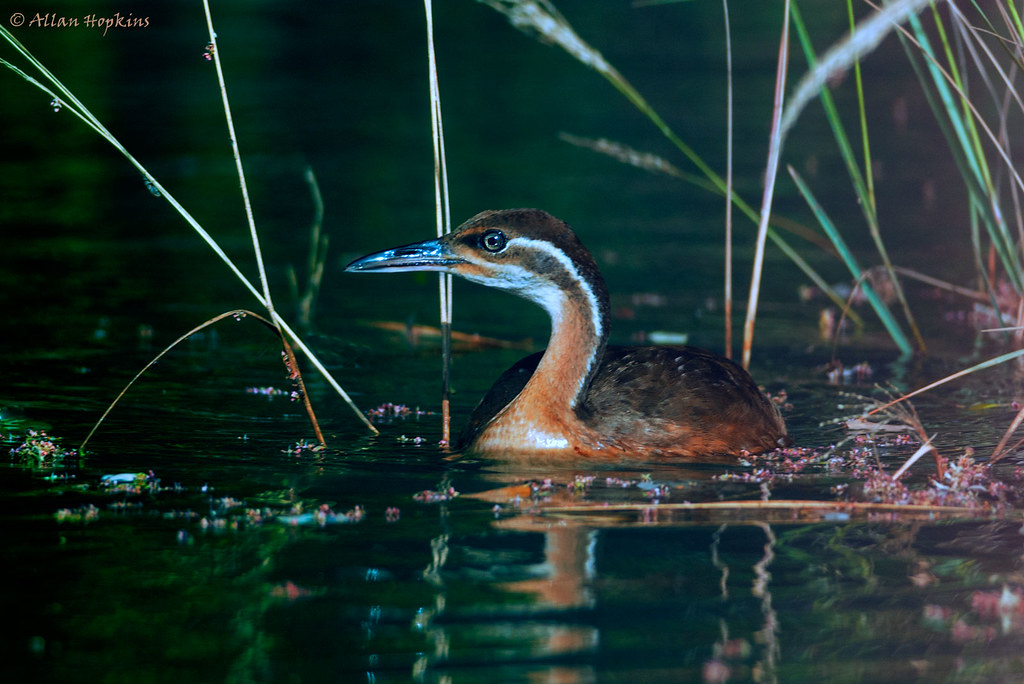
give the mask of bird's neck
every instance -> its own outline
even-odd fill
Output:
[[[520,393],[495,419],[490,436],[499,441],[509,440],[521,445],[528,444],[539,450],[556,450],[568,448],[576,423],[576,408],[586,396],[591,380],[602,359],[608,336],[608,297],[603,281],[598,279],[575,279],[561,283],[558,288],[531,298],[544,306],[551,318],[552,331],[548,346],[531,378]]]
[[[598,301],[591,301],[572,292],[564,292],[558,307],[550,310],[552,330],[547,348],[533,376],[518,399],[545,405],[562,410],[575,409],[586,394],[592,377],[598,366],[607,342],[607,306]]]

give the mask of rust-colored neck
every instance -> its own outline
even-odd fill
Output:
[[[530,298],[542,305],[550,313],[552,329],[548,347],[531,378],[519,395],[502,411],[498,413],[480,437],[478,447],[499,449],[504,445],[526,446],[540,451],[567,449],[574,443],[573,435],[579,430],[575,409],[586,395],[591,379],[601,360],[607,340],[608,298],[604,284],[594,268],[594,272],[575,273],[573,278],[559,278],[559,286],[535,293]]]

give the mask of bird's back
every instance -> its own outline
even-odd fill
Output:
[[[607,348],[583,398],[574,411],[583,428],[579,437],[586,450],[631,458],[735,461],[735,455],[743,451],[756,453],[788,444],[784,423],[777,410],[742,368],[722,356],[693,347],[611,347]],[[503,374],[475,409],[460,440],[466,448],[486,429],[490,420],[520,393],[534,372],[543,354],[529,355]]]

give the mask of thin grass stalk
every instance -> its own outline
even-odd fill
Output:
[[[1015,249],[1007,235],[1006,227],[993,192],[985,186],[981,169],[984,160],[979,162],[974,156],[967,132],[950,90],[951,86],[967,109],[994,145],[996,151],[1006,163],[1006,169],[1016,187],[1024,190],[1024,183],[1011,161],[1008,153],[956,81],[938,62],[920,23],[915,16],[910,19],[914,35],[901,27],[898,34],[911,64],[923,86],[930,82],[935,86],[935,96],[927,86],[923,89],[957,163],[968,190],[972,224],[972,238],[979,275],[983,279],[990,294],[993,306],[998,310],[993,283],[993,275],[985,270],[976,220],[980,219],[1013,287],[1020,293],[1024,281]],[[929,74],[926,78],[914,54],[920,53],[926,61]],[[914,45],[918,50],[910,50],[908,43]],[[871,7],[879,8],[866,0]]]
[[[885,410],[908,399],[952,381],[966,376],[978,371],[986,369],[1024,356],[1024,348],[1011,352],[1005,353],[961,370],[931,383],[884,404],[876,407],[864,414],[869,416]]]
[[[999,137],[1002,142],[1003,147],[1012,153],[1012,143],[1009,128],[1011,90],[1016,97],[1016,89],[1012,85],[1008,87],[999,111]],[[1021,190],[1009,182],[1010,197],[1014,212],[1013,214],[1017,229],[1017,244],[1019,248],[1024,249],[1024,209],[1022,205]],[[1018,68],[1014,65],[1009,76],[1011,82],[1017,78]]]
[[[209,6],[209,0],[203,0],[204,9],[210,41],[211,51],[218,80],[227,127],[249,229],[259,276],[263,291],[263,303],[272,319],[275,319],[275,309],[267,276],[258,234],[255,222],[239,147],[231,113],[230,105],[218,47]],[[300,367],[292,349],[287,343],[279,325],[275,323],[283,342],[285,362],[290,374],[304,387]],[[312,413],[315,434],[321,446],[326,446],[322,433]]]
[[[727,130],[725,212],[725,246],[724,269],[724,314],[725,318],[724,351],[726,358],[732,358],[732,248],[733,142],[734,127],[733,120],[733,79],[731,33],[728,0],[723,0],[724,27],[726,48],[727,99]]]
[[[434,187],[437,237],[451,232],[450,208],[441,105],[434,42],[432,0],[424,0],[427,28],[428,62],[430,89],[432,131],[434,159]],[[452,297],[453,293],[452,275],[441,273],[439,277],[440,322],[442,346],[442,443],[447,446],[451,444],[450,389]]]
[[[995,463],[1002,459],[1006,454],[1010,453],[1010,450],[1004,450],[1009,440],[1019,427],[1024,420],[1024,406],[1018,412],[995,448],[990,459],[990,463]]]
[[[933,287],[941,289],[984,303],[989,303],[990,299],[986,293],[957,285],[923,274],[908,268],[896,266],[895,269],[898,274],[918,281],[929,285]]]
[[[216,33],[213,26],[209,5],[209,0],[203,0],[203,3],[211,47],[211,52],[218,80],[232,152],[236,167],[243,202],[246,214],[256,262],[263,291],[263,302],[269,313],[273,316],[274,308],[255,222],[251,204],[249,197],[244,170],[232,117],[227,90],[220,59],[220,52],[216,40]]]
[[[932,10],[933,18],[941,47],[945,56],[946,70],[952,79],[951,83],[957,91],[964,94],[959,98],[961,113],[960,119],[964,122],[972,156],[978,163],[977,171],[980,175],[984,187],[990,192],[993,188],[991,175],[978,132],[967,105],[968,99],[967,94],[968,90],[964,78],[964,70],[958,67],[944,24],[937,8],[933,6]]]
[[[770,142],[761,212],[745,322],[742,355],[742,366],[749,369],[757,309],[768,227],[782,143],[780,123],[783,107],[788,58],[789,36],[789,9],[790,1],[786,0],[784,6],[783,23],[779,48]]]
[[[1005,5],[999,4],[1000,10],[1007,9],[1012,17],[1012,24],[1008,23],[1012,28],[1016,30],[1016,38],[1019,49],[1021,45],[1024,45],[1024,21],[1023,23],[1016,7],[1013,2],[1006,2]]]
[[[955,5],[950,4],[951,19],[955,21],[956,34],[959,38],[957,45],[962,47],[960,52],[969,55],[977,71],[997,108],[1002,109],[998,102],[1005,97],[1016,100],[1018,107],[1024,110],[1024,105],[1006,72],[980,34],[979,30],[957,9]],[[994,70],[1006,89],[1000,93],[989,74],[986,64],[991,66]],[[960,69],[966,74],[966,65],[961,65]],[[984,60],[979,52],[984,54]]]
[[[985,208],[975,201],[975,197],[980,191],[976,185],[976,179],[972,172],[968,161],[950,121],[942,114],[944,108],[936,98],[936,93],[926,86],[930,78],[919,63],[914,50],[910,50],[911,44],[921,49],[907,31],[900,31],[897,35],[903,45],[905,53],[915,73],[939,127],[947,141],[948,146],[968,192],[969,231],[976,271],[987,292],[987,301],[994,310],[999,310],[993,279],[985,267],[981,237],[981,226],[984,225],[987,232],[991,233],[994,229],[991,225],[991,220]]]
[[[863,280],[862,287],[866,298],[903,355],[912,355],[913,348],[888,308],[871,286],[853,254],[829,217],[816,199],[813,193],[796,170],[790,165],[788,171],[811,210],[839,253],[841,258],[853,277],[859,281]]]
[[[120,153],[131,165],[137,169],[153,193],[164,198],[223,262],[241,283],[261,304],[266,305],[263,296],[233,262],[216,241],[196,220],[121,143],[109,131],[73,93],[58,79],[4,27],[0,24],[0,35],[31,63],[55,88],[56,92],[6,60],[0,58],[0,64],[8,68],[28,82],[62,103],[65,109],[70,112],[98,134]],[[289,325],[275,311],[272,318],[303,352],[314,366],[371,432],[379,434],[377,430],[326,368]]]
[[[329,244],[329,236],[323,233],[324,205],[318,182],[312,167],[306,166],[305,179],[309,187],[314,210],[310,231],[310,240],[306,268],[306,279],[304,290],[300,292],[296,270],[291,266],[288,270],[289,279],[298,307],[299,324],[307,330],[311,329],[315,304],[321,287]]]
[[[857,96],[858,110],[862,142],[863,161],[867,195],[872,213],[877,214],[877,205],[874,184],[874,178],[865,103],[863,80],[860,59],[855,59],[853,64]],[[856,30],[856,23],[854,15],[852,0],[847,0],[848,19],[851,33]]]
[[[1017,253],[1002,211],[999,205],[998,193],[975,122],[971,115],[974,105],[967,96],[966,65],[961,63],[959,67],[946,33],[944,23],[933,7],[933,16],[953,85],[961,95],[960,102],[972,148],[967,151],[970,156],[979,160],[978,167],[982,174],[979,181],[982,187],[981,196],[974,200],[980,205],[985,206],[992,218],[991,222],[998,230],[992,231],[991,238],[993,247],[997,252],[1016,257]],[[958,52],[969,52],[985,84],[995,96],[987,71],[977,55],[972,42],[963,38],[964,26],[969,24],[951,2],[950,6],[951,20],[956,21],[959,31],[953,36],[962,38],[957,44],[965,47]],[[995,280],[994,264],[990,263],[989,278]],[[998,63],[993,57],[990,62],[1001,73]],[[998,150],[1003,148],[993,136],[993,142]],[[978,44],[985,50],[984,41],[977,40]],[[1011,169],[1013,164],[1007,160],[1007,164]],[[1016,271],[1008,267],[1008,271]]]
[[[855,59],[854,68],[862,143],[863,159],[866,197],[862,198],[861,204],[868,213],[869,231],[893,286],[918,349],[922,352],[926,352],[926,344],[913,315],[901,284],[895,273],[894,267],[881,237],[877,208],[877,203],[874,182],[874,175],[868,129],[863,82],[860,59]],[[847,0],[848,15],[852,33],[856,28],[852,4],[852,0]],[[837,118],[836,123],[841,124]]]
[[[83,449],[120,400],[141,377],[147,371],[179,344],[195,334],[229,317],[237,319],[244,317],[253,317],[263,324],[278,336],[285,348],[287,354],[294,358],[286,338],[282,333],[278,325],[254,312],[242,309],[225,312],[195,327],[179,337],[166,347],[134,376],[114,399],[94,425],[80,445],[79,450]],[[324,445],[325,441],[321,432],[301,375],[297,374],[291,377],[297,384],[317,439],[320,444]]]

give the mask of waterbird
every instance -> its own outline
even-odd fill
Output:
[[[664,461],[734,463],[745,453],[759,453],[789,444],[785,423],[776,407],[743,368],[721,355],[691,346],[609,346],[609,298],[605,283],[594,258],[566,223],[539,209],[484,211],[442,237],[380,251],[355,260],[345,268],[349,272],[437,271],[457,275],[470,281],[511,292],[543,307],[551,318],[551,336],[546,350],[526,357],[504,372],[475,408],[455,447],[460,451],[490,457],[543,460]]]

